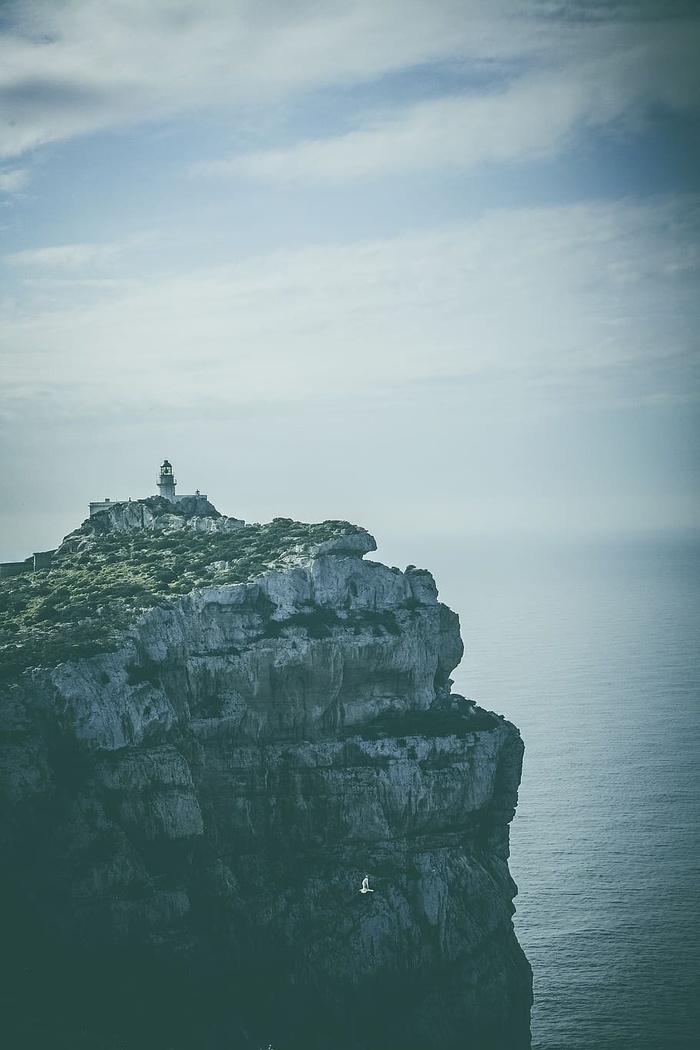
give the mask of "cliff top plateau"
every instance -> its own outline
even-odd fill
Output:
[[[358,557],[377,548],[375,541],[365,530],[341,520],[307,524],[280,517],[267,524],[245,524],[242,520],[221,515],[203,496],[184,497],[175,505],[161,496],[117,503],[88,517],[52,554],[50,567],[0,580],[0,674],[5,680],[30,667],[41,667],[115,648],[119,643],[119,632],[133,622],[141,612],[205,586],[244,583],[273,570],[291,566],[330,551]]]

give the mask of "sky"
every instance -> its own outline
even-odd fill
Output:
[[[250,520],[346,518],[366,526],[388,551],[496,537],[622,536],[698,528],[700,507],[697,354],[700,302],[700,7],[682,0],[124,0],[5,0],[0,6],[0,561],[53,547],[87,515],[88,501],[153,495],[160,461],[172,461],[181,493],[201,489],[222,512]]]

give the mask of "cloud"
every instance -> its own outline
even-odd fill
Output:
[[[509,0],[495,0],[487,19],[483,2],[471,0],[359,0],[319,4],[311,0],[259,0],[254,5],[240,0],[148,0],[115,0],[107,5],[78,0],[35,0],[30,13],[24,4],[10,5],[10,29],[0,39],[0,95],[8,115],[1,129],[0,153],[11,157],[38,145],[113,126],[143,122],[203,108],[248,107],[317,87],[377,78],[390,71],[470,51],[475,46],[488,53],[503,45],[493,27],[513,5]]]
[[[87,265],[113,256],[118,249],[112,246],[93,244],[69,244],[65,245],[21,251],[3,256],[3,262],[7,265],[25,268],[70,269],[82,268]]]
[[[154,233],[145,233],[118,241],[98,243],[76,243],[24,250],[4,255],[0,260],[7,266],[24,270],[44,270],[75,271],[107,265],[135,249],[151,244],[155,238]]]
[[[468,169],[481,164],[526,161],[555,154],[570,145],[574,137],[595,128],[638,124],[654,106],[679,111],[688,110],[700,102],[697,55],[700,50],[700,31],[673,26],[627,34],[623,45],[607,30],[590,35],[589,45],[597,38],[603,53],[583,58],[570,55],[566,65],[520,76],[504,90],[438,98],[401,111],[367,119],[356,130],[331,138],[302,141],[284,149],[264,150],[194,165],[192,174],[208,176],[240,176],[267,182],[325,184],[339,184],[408,172],[425,172],[443,169]]]
[[[29,170],[21,168],[13,169],[0,169],[0,193],[13,194],[20,192],[25,186],[29,179]]]
[[[344,245],[280,252],[241,264],[191,272],[184,276],[96,290],[96,300],[72,304],[64,293],[57,308],[40,299],[22,309],[8,304],[5,312],[5,411],[22,411],[27,398],[37,405],[56,398],[74,414],[128,404],[151,410],[230,412],[232,405],[368,397],[456,397],[460,411],[477,413],[531,403],[540,412],[600,397],[636,401],[662,397],[670,400],[696,396],[691,364],[696,351],[699,201],[657,199],[643,203],[592,204],[495,212],[451,230],[436,230]]]
[[[649,22],[649,3],[610,5],[610,11],[592,4],[542,4],[534,0],[335,0],[255,0],[148,0],[111,0],[103,5],[85,0],[34,0],[31,4],[9,1],[4,8],[5,31],[0,37],[0,100],[7,115],[0,128],[0,155],[15,156],[38,146],[104,129],[137,124],[204,110],[224,110],[238,120],[272,103],[288,104],[291,98],[334,85],[343,87],[372,82],[380,86],[386,74],[452,59],[493,79],[545,63],[563,68],[582,53],[615,47],[615,30],[621,39],[665,29]],[[685,11],[670,2],[664,9],[667,19]],[[665,62],[665,73],[677,83],[676,62]]]

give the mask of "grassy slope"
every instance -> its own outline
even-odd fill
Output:
[[[118,643],[118,633],[132,623],[141,611],[158,605],[201,586],[246,582],[284,563],[285,558],[334,537],[359,532],[356,526],[337,521],[307,524],[279,518],[265,525],[250,525],[231,533],[198,533],[184,529],[167,533],[149,529],[107,533],[88,539],[84,550],[59,555],[50,569],[0,580],[0,677],[10,679],[28,667],[47,666],[114,648]],[[226,569],[213,568],[213,562],[229,562]]]

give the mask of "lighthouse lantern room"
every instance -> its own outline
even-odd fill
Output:
[[[157,481],[160,496],[165,498],[172,502],[175,502],[175,492],[176,480],[173,474],[173,469],[171,464],[166,458],[160,468],[160,475]]]

